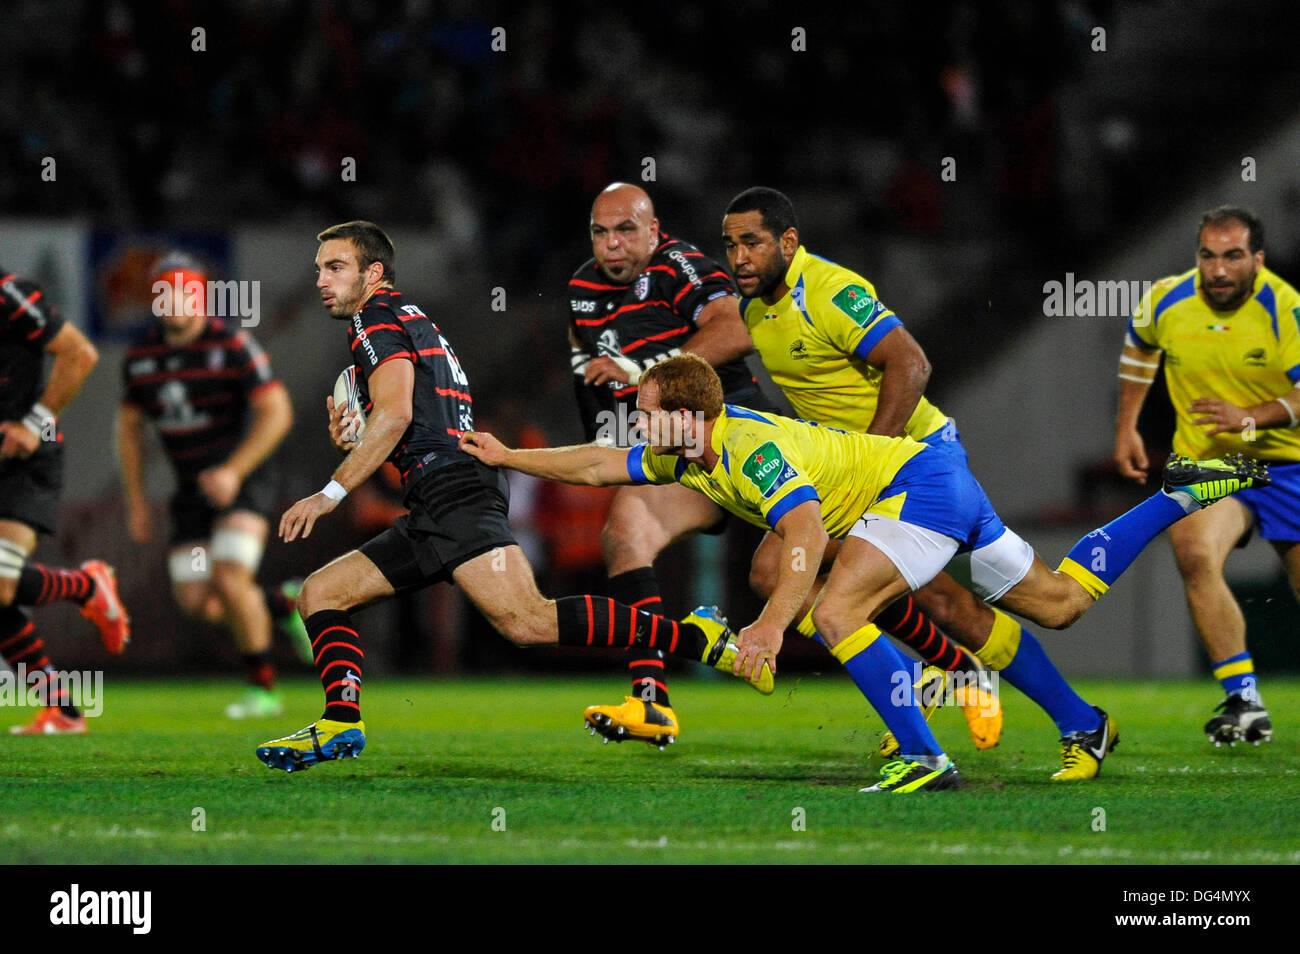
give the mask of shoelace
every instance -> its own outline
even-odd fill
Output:
[[[910,766],[914,763],[909,763],[903,760],[895,760],[885,764],[882,768],[880,774],[882,780],[880,784],[884,788],[896,782],[910,771]]]
[[[1067,769],[1072,768],[1079,764],[1084,750],[1082,743],[1075,741],[1067,743],[1063,742],[1063,750],[1062,757],[1063,769]]]

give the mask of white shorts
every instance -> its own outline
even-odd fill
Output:
[[[958,541],[941,533],[889,517],[870,513],[863,516],[847,533],[869,542],[887,556],[913,591],[919,589],[945,569],[958,582],[986,602],[996,601],[1024,578],[1032,564],[1034,552],[1027,542],[1009,529],[991,543],[974,551],[958,554]]]
[[[902,575],[911,590],[915,591],[933,579],[949,562],[958,551],[958,541],[936,531],[883,515],[867,513],[854,524],[847,536],[860,538],[870,543],[886,555]]]
[[[1034,549],[1025,541],[1007,527],[1003,534],[991,543],[973,551],[957,554],[945,569],[950,576],[985,602],[993,603],[1000,599],[1028,574],[1034,559]]]

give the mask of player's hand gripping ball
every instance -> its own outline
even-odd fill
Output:
[[[366,417],[361,402],[356,366],[349,366],[340,373],[335,382],[333,392],[333,410],[331,414],[331,431],[337,442],[352,444],[360,440],[366,426]],[[334,434],[334,415],[339,415],[340,431]]]

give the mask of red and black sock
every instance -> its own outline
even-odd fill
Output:
[[[560,598],[556,601],[560,645],[599,647],[659,649],[669,654],[702,661],[707,645],[707,638],[699,627],[633,608],[607,597],[586,595]]]
[[[276,671],[272,659],[272,652],[268,650],[263,652],[244,654],[242,658],[248,670],[248,680],[250,684],[271,692],[274,688]]]
[[[322,718],[342,722],[357,722],[361,719],[359,702],[364,654],[359,645],[359,636],[352,624],[350,613],[338,610],[320,610],[304,620],[311,640],[317,669],[325,692],[326,706]]]
[[[35,634],[34,624],[17,606],[0,607],[0,655],[16,674],[20,664],[24,667],[27,684],[33,686],[52,679],[54,672],[51,664],[44,650],[43,640]],[[64,715],[75,718],[80,715],[79,709],[70,703],[66,686],[62,686],[55,697],[49,700],[51,705],[57,705]]]
[[[47,567],[37,563],[27,562],[21,569],[13,604],[23,606],[37,606],[66,600],[82,606],[95,591],[95,582],[85,571]]]
[[[270,616],[275,620],[281,620],[291,615],[295,608],[295,602],[283,593],[279,585],[261,584],[261,588]]]
[[[662,613],[663,602],[654,567],[642,567],[609,577],[609,591],[612,599],[637,609],[656,614]],[[670,705],[666,681],[663,651],[657,650],[630,652],[628,665],[633,695],[645,701],[666,706]]]
[[[917,652],[925,662],[951,672],[963,665],[963,655],[959,646],[945,636],[914,602],[910,594],[897,599],[878,613],[874,622],[880,629],[892,635]]]

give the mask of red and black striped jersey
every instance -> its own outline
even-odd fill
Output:
[[[241,442],[252,419],[251,402],[262,390],[281,384],[273,375],[267,355],[246,330],[230,328],[223,319],[212,317],[197,338],[181,346],[166,343],[161,325],[153,322],[127,351],[123,364],[124,404],[134,407],[155,423],[164,449],[183,488],[194,485],[200,472],[225,462]]]
[[[369,413],[373,403],[369,395],[368,380],[374,370],[391,359],[411,360],[415,373],[411,422],[388,459],[398,468],[405,485],[422,473],[450,463],[472,459],[457,448],[461,434],[473,428],[473,401],[468,380],[453,350],[436,325],[418,306],[404,302],[401,292],[385,287],[375,291],[348,323],[348,337],[353,363],[358,369],[359,390],[364,409]]]
[[[692,244],[660,232],[657,249],[640,275],[628,284],[615,284],[600,270],[593,256],[575,272],[568,285],[569,325],[581,348],[592,358],[620,354],[639,362],[679,347],[696,332],[696,321],[706,305],[718,298],[735,294],[726,271]],[[617,382],[599,386],[586,386],[578,379],[579,402],[589,438],[598,425],[591,419],[600,411],[613,409],[620,403],[634,410],[638,387]],[[726,393],[754,384],[754,379],[743,360],[736,359],[716,368]]]
[[[35,283],[6,272],[0,279],[0,420],[20,420],[42,395],[44,382],[44,349],[64,325],[63,320],[44,298],[41,288]]]

